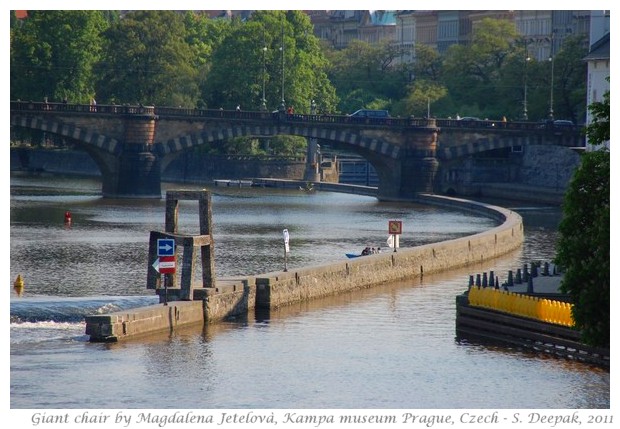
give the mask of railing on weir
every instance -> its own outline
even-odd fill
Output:
[[[533,122],[490,120],[467,121],[452,119],[430,118],[401,118],[397,117],[379,118],[366,118],[347,115],[315,114],[291,114],[279,112],[213,109],[198,109],[134,105],[100,105],[23,101],[11,101],[11,111],[29,111],[92,114],[135,115],[145,114],[156,115],[160,117],[197,118],[236,120],[270,121],[276,123],[305,124],[311,123],[326,124],[340,124],[358,126],[371,126],[405,128],[427,127],[473,129],[490,131],[509,130],[528,130],[562,132],[579,132],[582,127],[578,126],[556,126],[552,121],[542,122]]]

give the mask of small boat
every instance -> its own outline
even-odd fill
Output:
[[[349,258],[356,258],[364,255],[358,254],[354,254],[348,253],[345,255]]]

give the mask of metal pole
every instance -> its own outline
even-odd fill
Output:
[[[162,274],[162,281],[164,284],[164,289],[165,291],[164,296],[164,300],[163,305],[166,306],[168,305],[167,285],[166,278],[166,274]]]
[[[552,56],[551,59],[551,79],[550,98],[550,102],[549,117],[552,121],[554,118],[553,104],[554,80],[554,60]]]
[[[283,19],[284,15],[282,15],[281,24],[281,48],[280,46],[281,54],[281,102],[280,111],[283,112],[286,110],[286,107],[284,95],[284,24]]]
[[[551,35],[550,57],[549,59],[551,62],[551,71],[550,94],[550,100],[549,117],[550,121],[554,119],[553,105],[554,81],[554,30],[552,30]]]
[[[265,91],[266,77],[266,54],[267,48],[265,42],[265,32],[263,28],[263,60],[262,83],[262,95],[261,110],[265,111],[267,110],[266,105]]]
[[[528,72],[528,68],[527,66],[530,59],[527,46],[527,40],[525,43],[525,51],[524,74],[524,88],[523,111],[523,118],[524,120],[528,120],[527,100],[527,86]]]

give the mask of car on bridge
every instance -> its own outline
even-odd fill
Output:
[[[384,110],[360,109],[353,113],[348,115],[347,121],[362,123],[373,124],[389,124],[391,116],[389,115],[389,111]]]
[[[542,123],[539,126],[539,128],[572,128],[575,126],[572,120],[565,120],[559,119],[557,120],[547,120]]]
[[[378,110],[364,109],[361,109],[347,116],[365,118],[389,118],[390,116],[389,111],[387,110]]]

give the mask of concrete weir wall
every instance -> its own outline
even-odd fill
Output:
[[[419,196],[419,202],[440,205],[449,208],[458,208],[484,214],[501,222],[501,225],[484,232],[470,236],[411,248],[402,248],[395,252],[386,252],[324,265],[302,268],[286,272],[277,272],[256,276],[256,307],[261,308],[275,308],[297,302],[356,289],[371,287],[382,283],[400,280],[460,267],[495,258],[518,248],[523,243],[523,226],[521,216],[509,210],[459,199],[433,196]]]
[[[194,296],[194,301],[172,301],[165,305],[158,305],[104,315],[86,317],[86,332],[92,341],[115,341],[143,334],[174,329],[182,325],[201,323],[215,323],[234,317],[242,317],[254,309],[273,309],[299,302],[353,290],[372,287],[387,282],[396,281],[465,266],[498,257],[520,247],[524,238],[523,224],[521,216],[507,209],[461,199],[428,195],[422,195],[417,198],[418,202],[483,214],[497,220],[500,224],[490,230],[470,236],[412,248],[401,248],[396,252],[388,252],[322,265],[269,273],[248,277],[229,279],[218,279],[215,288],[210,288],[204,296]]]

